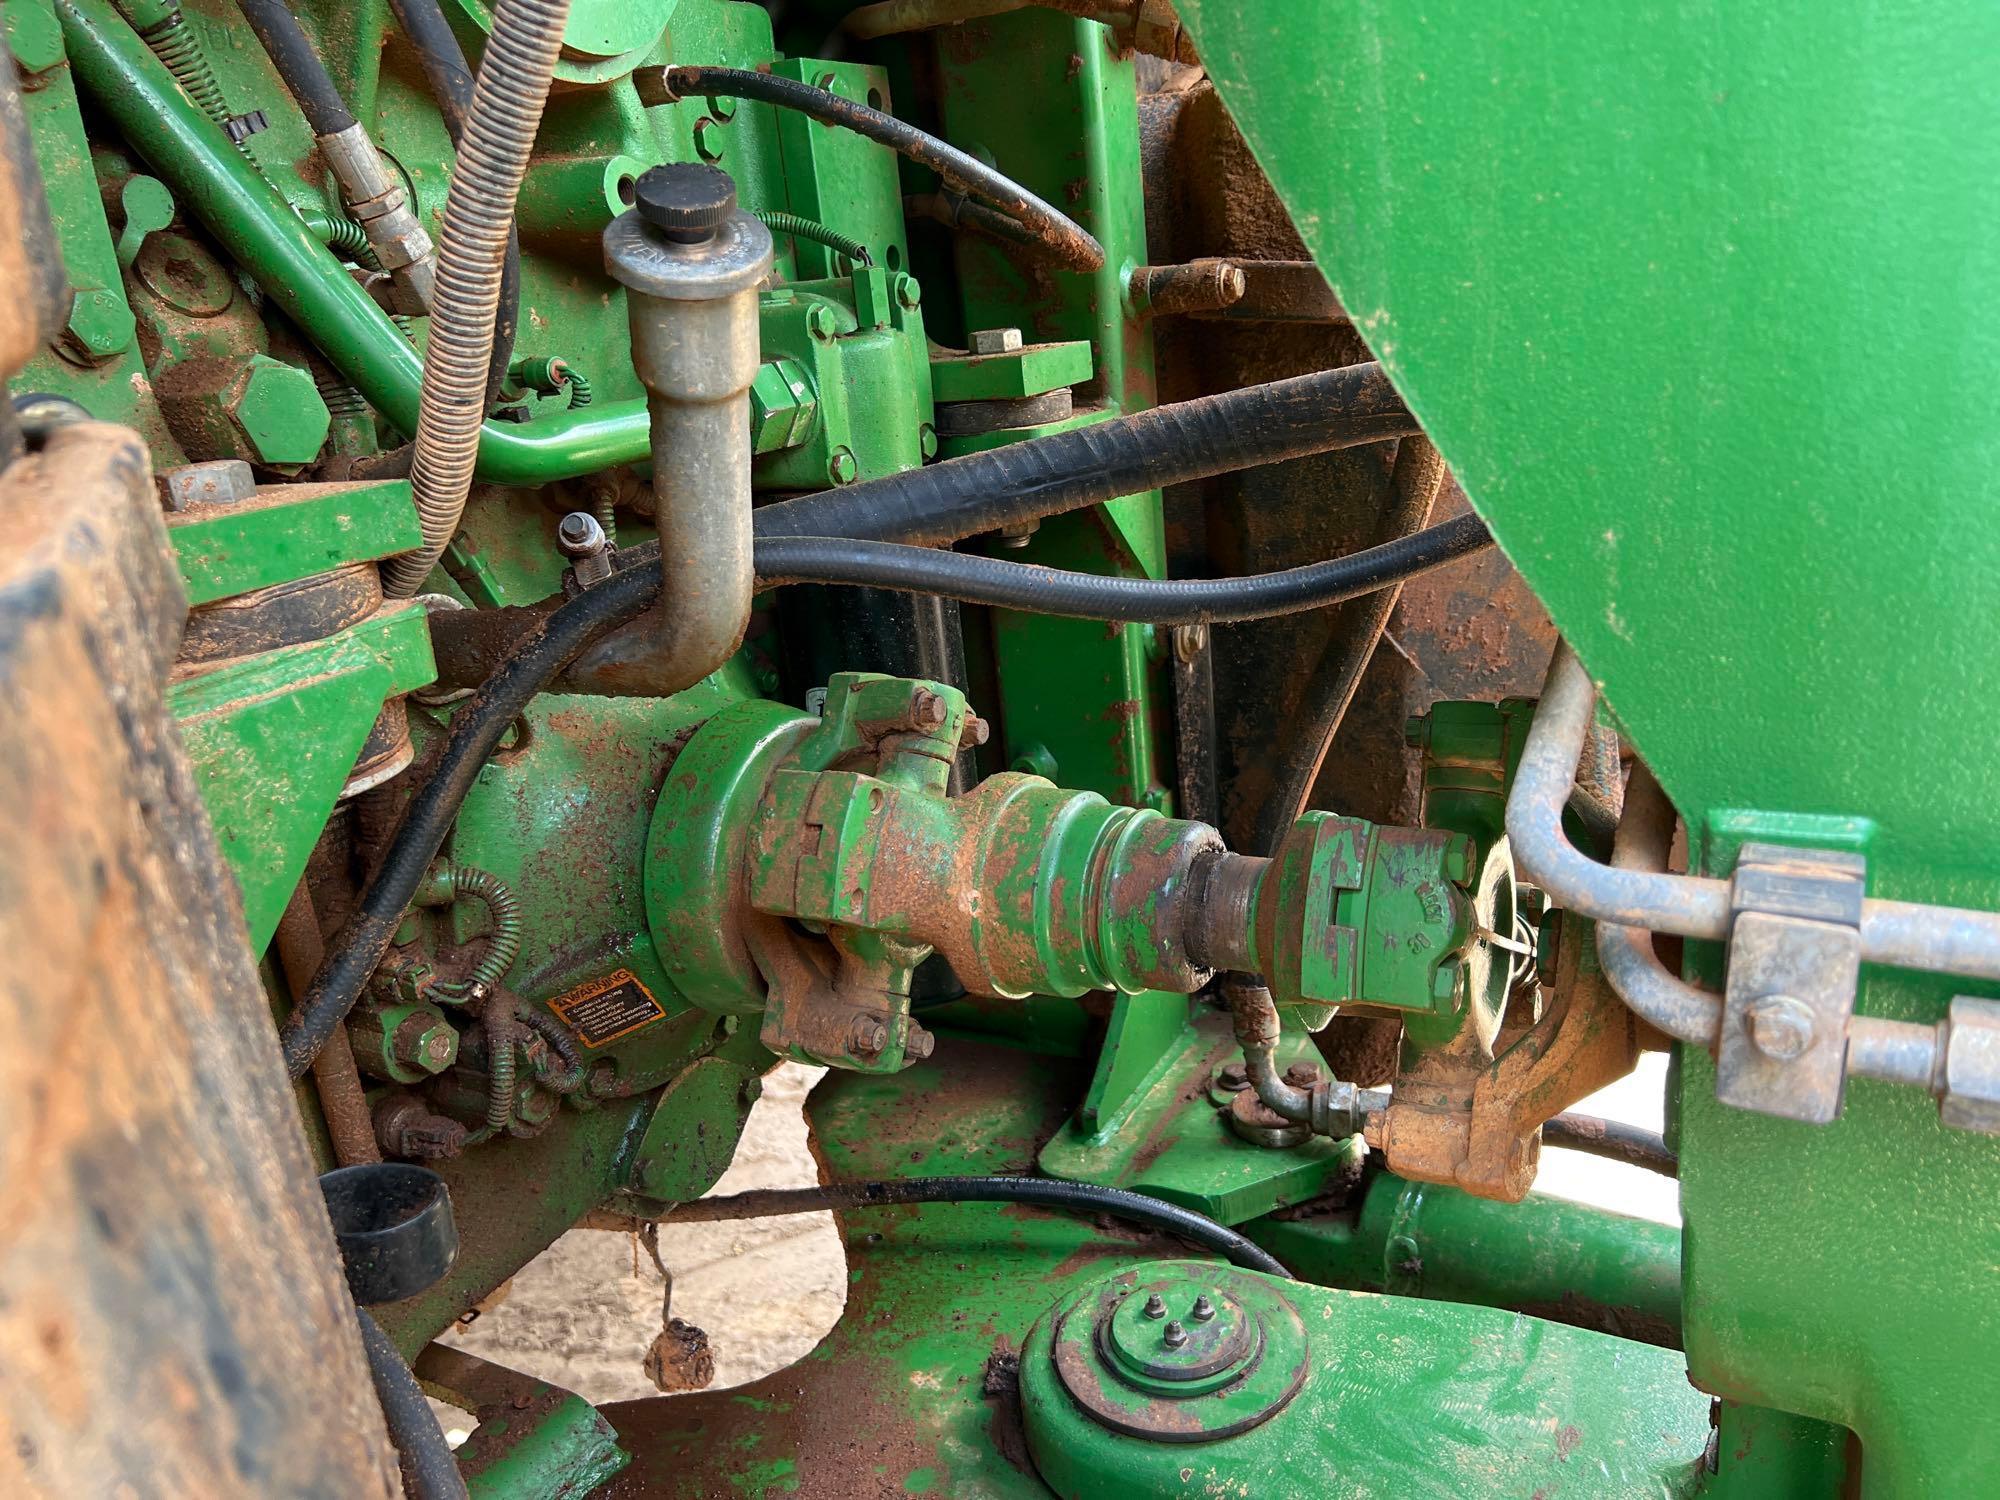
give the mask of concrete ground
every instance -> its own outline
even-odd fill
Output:
[[[786,1366],[807,1353],[837,1321],[845,1298],[845,1264],[830,1213],[782,1219],[668,1226],[660,1233],[660,1253],[674,1276],[673,1315],[708,1331],[715,1360],[715,1387],[739,1385]],[[596,1403],[655,1395],[643,1358],[661,1326],[661,1280],[647,1253],[629,1235],[576,1229],[518,1274],[507,1300],[446,1340],[574,1390]],[[812,1184],[816,1179],[800,1108],[819,1071],[788,1063],[769,1076],[735,1160],[714,1192]],[[1645,1171],[1563,1150],[1546,1150],[1537,1190],[1670,1224],[1679,1222],[1676,1183]],[[1584,1102],[1578,1109],[1659,1129],[1661,1121],[1666,1058],[1649,1053],[1633,1075]],[[469,1419],[452,1413],[446,1424],[462,1433]]]

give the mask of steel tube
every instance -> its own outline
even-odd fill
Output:
[[[106,0],[56,0],[70,62],[78,82],[178,199],[383,416],[407,434],[416,429],[422,364],[417,351],[288,205],[184,94],[164,67]],[[526,425],[486,423],[482,429],[476,477],[488,482],[534,486],[642,460],[650,449],[645,403],[631,401],[557,414]]]
[[[1944,1092],[1937,1068],[1946,1044],[1946,1022],[1931,1026],[1859,1015],[1849,1018],[1846,1067],[1848,1075],[1913,1086],[1935,1095]]]
[[[634,365],[647,390],[653,482],[662,584],[660,602],[646,617],[590,649],[574,670],[593,675],[612,691],[666,696],[692,686],[725,663],[741,643],[755,590],[748,393],[761,359],[757,289],[773,262],[773,241],[767,226],[729,201],[729,210],[697,237],[673,238],[644,217],[648,176],[640,182],[641,207],[615,219],[604,237],[606,269],[627,288]]]
[[[1657,958],[1651,930],[1599,921],[1596,931],[1598,954],[1608,980],[1627,1007],[1667,1035],[1710,1049],[1720,1037],[1722,1000],[1680,980]],[[1630,781],[1613,853],[1613,868],[1623,871],[1650,872],[1664,870],[1672,838],[1675,813],[1655,779],[1643,765],[1637,765]]]
[[[1571,846],[1560,824],[1591,723],[1596,685],[1565,643],[1555,653],[1507,809],[1507,829],[1520,875],[1548,893],[1553,904],[1604,922],[1719,941],[1728,938],[1731,920],[1730,881],[1602,865]],[[1868,898],[1863,904],[1860,927],[1863,960],[1880,965],[2000,981],[2000,913]],[[1624,962],[1630,939],[1613,937],[1610,944]]]
[[[1657,870],[1602,865],[1571,846],[1561,824],[1591,725],[1597,691],[1587,672],[1566,643],[1558,643],[1506,809],[1506,828],[1520,876],[1545,891],[1554,905],[1600,921],[1718,940],[1728,937],[1731,916],[1729,882],[1716,879],[1673,875]]]

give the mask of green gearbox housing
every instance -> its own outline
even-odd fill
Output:
[[[704,723],[677,756],[652,818],[646,872],[647,919],[663,966],[693,1003],[731,1013],[763,1013],[763,1044],[783,1056],[868,1071],[892,1071],[929,1054],[932,1039],[910,1016],[912,974],[930,954],[942,955],[967,991],[1001,998],[1199,990],[1219,968],[1263,973],[1280,1003],[1303,1007],[1308,1024],[1323,1024],[1337,1006],[1358,1003],[1447,1016],[1465,1007],[1477,934],[1474,845],[1467,836],[1313,813],[1301,818],[1270,860],[1231,854],[1214,828],[1010,771],[951,796],[954,761],[985,732],[960,692],[942,683],[847,672],[831,679],[819,717],[760,700],[735,704]]]

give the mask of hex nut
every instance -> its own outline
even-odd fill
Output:
[[[802,364],[786,357],[762,363],[752,381],[749,393],[752,454],[760,455],[800,446],[810,439],[817,417],[817,400],[810,376]]]
[[[1942,1122],[1948,1127],[1990,1134],[2000,1133],[2000,1002],[1961,996],[1951,1001],[1945,1045],[1943,1093],[1940,1106]]]
[[[239,459],[224,459],[186,465],[168,471],[165,477],[168,509],[177,512],[196,506],[226,504],[254,498],[257,487],[255,477],[249,464]]]
[[[442,1073],[456,1062],[458,1035],[455,1029],[440,1016],[418,1012],[407,1017],[398,1025],[391,1039],[391,1051],[397,1061],[430,1074]]]
[[[970,352],[976,355],[987,356],[1016,352],[1023,348],[1023,334],[1019,328],[999,328],[973,331],[970,335]]]

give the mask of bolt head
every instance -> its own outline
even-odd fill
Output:
[[[120,353],[131,344],[136,326],[133,315],[122,297],[104,289],[91,289],[74,292],[65,330],[71,348],[90,361],[108,359]]]
[[[1322,1075],[1321,1070],[1316,1064],[1309,1062],[1299,1062],[1289,1066],[1283,1075],[1284,1081],[1296,1087],[1310,1087],[1320,1082]]]
[[[886,1025],[875,1017],[862,1015],[856,1017],[851,1025],[849,1035],[850,1051],[858,1057],[871,1058],[879,1055],[887,1047],[888,1033]]]
[[[919,687],[913,694],[911,700],[911,717],[914,727],[925,729],[941,727],[948,717],[949,708],[942,696],[927,688]]]
[[[578,511],[566,514],[559,523],[557,534],[558,547],[567,556],[574,558],[594,556],[608,544],[601,525],[593,515],[587,512]]]
[[[838,486],[853,483],[858,477],[859,471],[858,462],[849,448],[843,446],[836,449],[829,459],[828,471],[831,481]]]
[[[1217,1083],[1220,1088],[1232,1092],[1240,1092],[1249,1086],[1247,1067],[1242,1061],[1233,1061],[1223,1065],[1217,1075]]]
[[[193,506],[227,504],[254,498],[257,486],[250,464],[238,459],[228,459],[185,465],[166,473],[167,508],[178,513]]]
[[[397,1027],[390,1040],[391,1052],[399,1063],[432,1074],[441,1073],[452,1065],[457,1056],[458,1034],[454,1028],[437,1016],[418,1013],[408,1017]]]
[[[919,444],[922,457],[926,460],[934,459],[939,451],[939,440],[935,428],[929,423],[922,423],[919,428]]]
[[[838,335],[838,318],[831,308],[823,303],[814,303],[808,309],[806,321],[807,330],[810,336],[822,342],[830,341]]]
[[[710,238],[736,209],[736,189],[728,174],[713,166],[700,163],[671,163],[650,168],[634,182],[634,205],[643,220],[670,239],[683,243],[699,243]]]
[[[904,1050],[907,1058],[916,1061],[927,1060],[935,1051],[935,1035],[911,1023]]]
[[[898,304],[907,310],[916,310],[921,304],[921,286],[916,278],[906,275],[898,277],[896,288],[896,297]]]
[[[1023,346],[1023,332],[1017,328],[998,328],[973,331],[970,336],[970,349],[973,354],[981,356],[996,355],[1019,351]]]
[[[221,399],[224,412],[242,443],[241,456],[272,467],[294,468],[314,461],[326,440],[331,424],[330,414],[306,371],[261,353],[251,356]]]
[[[1752,1044],[1760,1054],[1775,1061],[1790,1062],[1804,1055],[1813,1045],[1816,1027],[1812,1010],[1802,1001],[1790,996],[1772,994],[1753,1002],[1743,1014]]]

